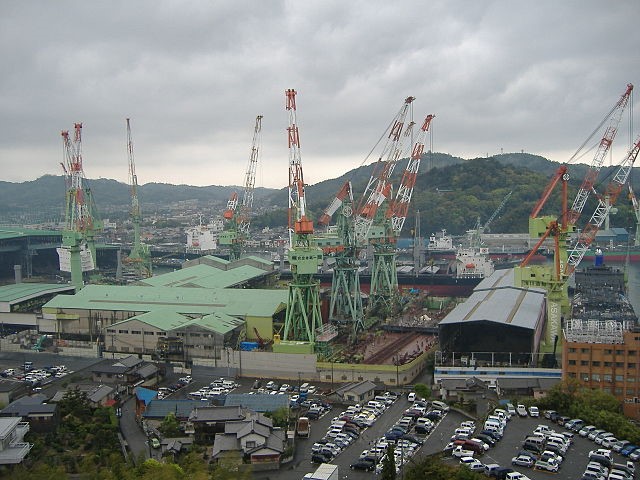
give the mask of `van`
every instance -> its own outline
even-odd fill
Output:
[[[389,398],[391,397],[379,396],[376,396],[375,395],[374,400],[384,405],[390,406],[389,405],[393,404],[393,399]]]
[[[471,450],[472,451],[477,454],[481,454],[484,453],[484,449],[483,445],[478,442],[470,441],[472,440],[466,440],[463,445],[463,449]]]
[[[307,393],[309,388],[309,383],[304,383],[300,386],[299,391],[302,393]]]
[[[435,400],[433,401],[432,402],[432,407],[435,409],[442,410],[440,411],[448,412],[449,411],[449,407],[446,403],[439,401]]]
[[[409,402],[411,402],[415,401],[416,395],[416,393],[414,392],[410,392],[407,398]]]
[[[493,463],[491,464],[485,464],[485,475],[490,476],[494,476],[495,471],[501,468],[499,464]]]
[[[535,444],[541,447],[545,445],[545,441],[544,437],[538,436],[528,436],[525,438],[525,442],[527,442],[531,444]]]

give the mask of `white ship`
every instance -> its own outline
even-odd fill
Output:
[[[202,253],[215,251],[218,247],[218,234],[223,231],[224,226],[222,218],[219,218],[206,225],[203,224],[185,229],[186,237],[186,250],[190,253]]]
[[[489,255],[489,251],[487,247],[475,248],[459,248],[456,253],[456,278],[488,278],[495,270],[495,265]]]
[[[452,236],[447,233],[446,229],[442,229],[439,233],[430,235],[428,244],[426,248],[428,253],[442,253],[446,252],[449,253],[453,253],[455,249]]]

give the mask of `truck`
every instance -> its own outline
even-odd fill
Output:
[[[305,474],[303,478],[305,480],[339,480],[339,473],[338,466],[332,464],[324,463],[319,465],[315,472],[311,473]]]
[[[302,437],[309,437],[310,431],[310,422],[308,417],[299,417],[296,426],[296,432],[297,436]]]

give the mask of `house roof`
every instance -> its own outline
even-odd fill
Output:
[[[0,379],[0,392],[9,392],[20,389],[25,387],[25,383],[14,380]]]
[[[219,433],[214,436],[214,442],[212,450],[212,458],[214,458],[218,455],[223,452],[231,451],[240,449],[239,441],[236,436]]]
[[[236,437],[240,439],[248,435],[253,433],[261,436],[265,438],[265,439],[269,437],[271,429],[259,423],[254,420],[247,420],[249,421],[235,422],[227,422],[225,425],[225,433],[235,433]],[[231,427],[235,423],[241,424],[241,427],[237,429],[229,429],[233,431],[227,431],[227,427]]]
[[[47,399],[46,395],[38,394],[35,395],[22,397],[16,400],[0,411],[0,416],[16,416],[25,417],[34,414],[54,413],[58,405],[44,403]]]
[[[206,407],[196,408],[190,413],[189,420],[193,422],[227,422],[237,420],[242,420],[246,417],[242,408],[237,406],[204,406]]]
[[[368,380],[364,380],[356,383],[350,383],[336,390],[336,394],[343,397],[348,393],[352,393],[356,395],[361,395],[366,393],[376,388],[376,384]]]
[[[252,394],[252,395],[246,393],[242,394],[235,394],[231,393],[226,395],[224,403],[225,406],[239,406],[255,412],[272,412],[282,407],[289,408],[289,395]]]
[[[68,391],[78,390],[86,393],[89,400],[95,403],[99,403],[100,402],[114,391],[113,387],[100,384],[86,383],[88,384],[70,384],[65,388],[57,391],[49,401],[53,403],[58,402],[63,399]]]
[[[137,399],[141,401],[147,406],[153,399],[157,397],[158,393],[156,390],[149,389],[142,387],[136,387],[134,390]]]
[[[144,365],[137,369],[136,373],[139,375],[143,378],[148,378],[154,375],[158,372],[158,368],[153,364],[149,363]]]
[[[258,289],[213,289],[158,286],[154,287],[130,285],[124,286],[102,285],[88,285],[74,295],[58,295],[43,306],[43,310],[52,314],[51,310],[69,310],[76,309],[87,310],[126,311],[143,313],[163,309],[184,314],[209,314],[218,312],[231,316],[243,318],[249,316],[271,316],[286,308],[288,293],[285,289],[270,290]]]
[[[192,411],[197,408],[202,406],[202,401],[197,400],[159,399],[155,398],[148,403],[142,416],[146,418],[165,418],[169,413],[173,413],[178,418],[188,418]]]

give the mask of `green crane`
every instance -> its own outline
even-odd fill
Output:
[[[305,187],[300,152],[299,132],[296,120],[296,92],[293,88],[286,90],[286,109],[289,114],[288,138],[289,154],[289,211],[288,215],[289,247],[287,254],[293,278],[288,287],[288,298],[283,337],[283,341],[300,341],[315,344],[316,336],[322,325],[319,292],[319,281],[313,278],[322,262],[322,251],[317,245],[313,237],[313,221],[306,216]]]
[[[152,266],[150,250],[148,245],[141,242],[141,230],[142,218],[138,194],[138,187],[130,123],[130,119],[126,118],[127,134],[127,143],[129,174],[129,181],[131,200],[130,217],[134,230],[134,241],[130,252],[124,261],[129,264],[133,265],[136,275],[140,278],[147,278],[152,276]]]
[[[234,261],[241,257],[249,232],[251,217],[257,165],[261,151],[261,123],[263,116],[258,114],[255,124],[251,151],[245,175],[244,190],[242,201],[239,205],[237,192],[233,192],[227,204],[227,208],[223,216],[228,222],[223,231],[218,237],[219,243],[229,247],[229,260]]]

